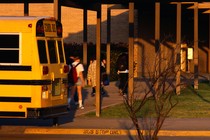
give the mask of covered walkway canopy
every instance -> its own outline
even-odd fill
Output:
[[[203,0],[8,0],[1,0],[0,3],[24,3],[24,15],[29,17],[29,3],[53,3],[54,7],[54,17],[61,20],[61,6],[71,7],[76,8],[83,9],[83,23],[84,21],[83,28],[83,61],[85,66],[87,66],[87,10],[92,10],[97,12],[96,37],[96,58],[97,62],[100,62],[100,57],[101,51],[100,53],[101,43],[101,14],[103,14],[101,10],[101,4],[118,4],[124,8],[129,9],[129,30],[128,34],[129,38],[128,37],[129,53],[129,71],[128,92],[130,96],[133,92],[133,85],[134,81],[133,78],[134,72],[133,68],[134,42],[134,10],[137,9],[138,11],[140,5],[144,3],[151,4],[155,9],[155,34],[154,38],[157,49],[159,47],[160,33],[160,7],[161,3],[176,4],[177,8],[176,37],[176,42],[179,47],[178,54],[180,54],[181,42],[181,5],[185,4],[189,4],[189,9],[194,9],[194,68],[195,72],[194,79],[194,87],[198,89],[198,9],[206,9],[203,13],[210,13],[210,3],[206,2],[203,2]],[[96,98],[96,116],[100,116],[100,107],[101,109],[100,100],[100,63],[97,63],[97,75]],[[110,74],[110,38],[111,34],[110,29],[110,14],[108,14],[107,19],[107,65],[107,73]],[[178,72],[176,79],[177,79],[176,84],[180,85],[180,72]],[[176,90],[178,95],[180,91],[180,87],[179,85]],[[110,13],[110,9],[115,8],[114,6],[108,8],[108,13]],[[180,67],[180,62],[177,62],[177,66]],[[210,55],[208,55],[208,60],[210,63]],[[210,67],[208,64],[208,72],[210,72]]]

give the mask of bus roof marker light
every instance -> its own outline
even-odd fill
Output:
[[[20,110],[21,109],[24,107],[21,105],[18,106]]]
[[[32,24],[28,24],[28,27],[31,28],[32,28]]]

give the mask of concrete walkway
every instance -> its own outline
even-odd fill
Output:
[[[119,104],[123,103],[123,97],[119,95],[117,84],[117,82],[110,82],[110,85],[104,87],[105,93],[106,94],[101,97],[101,109],[102,109],[113,106]],[[95,102],[96,102],[96,98],[91,96],[91,87],[87,87],[83,89],[83,95],[84,105],[85,109],[81,110],[82,109],[77,109],[75,112],[75,117],[77,117],[90,112],[96,111]]]

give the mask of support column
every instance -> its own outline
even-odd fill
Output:
[[[101,82],[100,72],[101,60],[100,62],[101,53],[100,48],[101,50],[101,8],[98,12],[97,10],[97,17],[96,32],[96,116],[99,117],[100,117],[101,111],[101,98],[100,89],[101,85],[100,82],[101,84],[100,80]]]
[[[199,74],[198,69],[198,4],[196,1],[194,4],[195,8],[194,9],[194,89],[198,89],[198,83],[199,85],[198,80],[198,72]]]
[[[134,3],[135,2],[131,1],[129,3],[129,70],[128,85],[128,98],[131,102],[133,100],[134,84],[134,60],[133,62],[134,58]]]
[[[54,0],[54,16],[57,20],[61,21],[61,7],[60,0]]]
[[[24,16],[29,16],[29,5],[28,1],[24,1]]]
[[[178,2],[177,5],[177,21],[176,25],[177,23],[176,40],[176,44],[177,44],[175,49],[176,57],[176,71],[175,69],[176,75],[176,94],[179,95],[181,90],[180,80],[181,72],[181,61],[180,63],[181,59],[180,53],[181,51],[181,2]]]
[[[141,43],[141,36],[140,38],[141,32],[140,25],[141,21],[141,17],[140,16],[141,12],[138,7],[137,12],[137,38],[133,41],[135,42],[134,45],[134,51],[135,53],[136,51],[138,52],[134,54],[134,55],[136,66],[133,67],[135,67],[134,74],[135,77],[139,77],[144,76],[144,71],[145,73],[144,67],[143,65],[145,64],[145,60],[144,47],[140,45]]]
[[[107,47],[106,45],[107,53],[107,57],[106,55],[107,62],[107,66],[106,64],[107,68],[106,71],[109,76],[110,74],[110,60],[111,52],[110,54],[111,50],[111,37],[110,39],[111,35],[111,12],[110,5],[108,5],[107,8]]]
[[[207,64],[208,64],[208,74],[210,74],[210,14],[209,14],[209,42],[208,43],[209,43],[209,48],[208,48],[208,63]],[[209,77],[209,80],[210,80],[210,77]],[[209,76],[210,76],[210,75]]]
[[[155,75],[157,78],[161,72],[161,54],[162,54],[160,46],[160,2],[156,2],[155,5],[155,53],[159,55],[158,56],[159,61],[156,62],[158,62],[157,66],[158,65]],[[155,87],[156,91],[158,89],[159,81],[159,79],[156,83]]]
[[[87,63],[87,9],[83,9],[83,63],[85,70],[84,76],[86,80],[87,77],[87,72],[88,68]]]
[[[160,2],[156,2],[155,5],[155,52],[159,52],[158,51],[160,48]]]

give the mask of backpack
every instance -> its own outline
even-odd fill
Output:
[[[81,63],[78,63],[78,64],[74,66],[71,64],[71,68],[68,74],[68,81],[69,83],[75,85],[73,84],[77,83],[78,79],[76,67]]]

